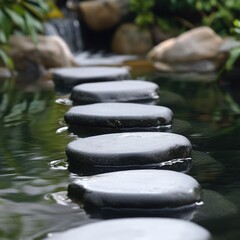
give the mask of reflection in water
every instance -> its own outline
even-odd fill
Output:
[[[50,169],[57,170],[67,170],[68,166],[68,163],[64,160],[66,159],[62,159],[58,160],[54,160],[49,163],[49,166],[52,168]]]
[[[75,206],[72,202],[67,196],[67,192],[65,191],[60,191],[62,192],[57,192],[49,194],[46,194],[44,197],[44,199],[54,202],[55,202],[60,205],[68,206],[72,206],[73,209]]]
[[[59,98],[53,90],[42,90],[27,92],[16,88],[13,81],[1,81],[0,86],[0,211],[1,215],[0,222],[0,239],[31,239],[38,238],[50,232],[60,231],[92,221],[81,208],[74,208],[65,195],[67,186],[76,176],[69,173],[66,169],[67,167],[65,149],[68,143],[73,140],[73,136],[68,135],[68,131],[62,131],[56,135],[56,131],[63,126],[62,119],[69,106],[54,102]],[[194,149],[209,153],[211,159],[201,161],[201,156],[195,163],[193,158],[193,168],[191,174],[201,182],[203,188],[213,190],[224,196],[225,202],[219,200],[220,198],[215,195],[203,205],[206,211],[200,215],[201,219],[200,224],[210,230],[217,239],[238,239],[240,214],[235,212],[219,218],[209,219],[208,209],[223,210],[229,210],[229,204],[239,210],[240,186],[239,174],[240,166],[240,121],[239,116],[235,111],[236,104],[233,99],[226,99],[226,92],[222,91],[216,83],[198,83],[166,81],[162,79],[154,79],[160,84],[161,90],[166,91],[160,98],[160,102],[169,103],[174,113],[174,118],[181,120],[179,124],[184,121],[190,129],[186,134],[190,139]],[[177,101],[171,101],[171,95],[181,99],[180,105]],[[169,99],[165,96],[172,92]]]

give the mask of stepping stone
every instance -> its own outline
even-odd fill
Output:
[[[136,219],[127,218],[125,219],[109,220],[90,224],[80,227],[74,228],[62,233],[58,233],[51,235],[53,236],[48,239],[53,240],[67,240],[78,239],[81,235],[81,239],[88,240],[145,240],[188,240],[210,240],[211,236],[209,232],[205,229],[197,224],[181,220],[165,218],[134,218]]]
[[[75,105],[86,103],[109,102],[129,102],[148,101],[160,98],[159,97],[157,92],[158,90],[158,85],[150,82],[138,80],[126,80],[122,81],[113,81],[97,83],[88,83],[79,85],[74,87],[71,95],[71,99]]]
[[[121,171],[101,174],[89,177],[82,177],[72,183],[68,186],[68,195],[74,202],[78,202],[83,205],[84,209],[90,214],[94,214],[94,211],[106,211],[109,209],[116,209],[124,211],[128,209],[149,210],[155,212],[159,209],[165,212],[184,211],[184,209],[195,209],[197,205],[201,200],[201,187],[195,179],[185,174],[166,170],[130,170],[128,171]]]
[[[206,221],[213,220],[217,220],[217,221],[221,220],[225,221],[231,217],[236,217],[239,213],[238,207],[232,202],[224,197],[224,196],[214,191],[204,189],[202,192],[204,203],[203,205],[199,207],[195,213],[193,220],[194,222],[205,223]]]
[[[128,69],[124,67],[76,67],[74,68],[64,68],[54,69],[53,72],[53,80],[55,84],[56,89],[66,92],[70,91],[75,86],[79,84],[93,82],[109,81],[118,80],[126,78],[129,78],[130,74]]]
[[[193,129],[192,125],[188,122],[187,121],[178,119],[174,119],[172,123],[172,128],[167,132],[170,132],[180,134],[186,136],[187,136],[193,133]]]
[[[225,168],[222,163],[216,160],[206,153],[197,151],[192,151],[192,156],[193,162],[191,170],[191,176],[192,176],[202,183],[204,182],[207,183],[213,182],[220,178]]]
[[[160,100],[161,105],[163,105],[171,108],[173,107],[177,108],[176,107],[182,108],[181,109],[187,106],[187,102],[185,98],[184,100],[184,97],[177,93],[169,91],[163,90],[161,90],[161,102]]]
[[[68,144],[66,150],[66,154],[68,158],[69,166],[69,170],[75,173],[88,175],[89,174],[95,174],[101,172],[113,171],[127,169],[144,169],[148,168],[159,169],[169,169],[179,171],[189,171],[191,164],[191,144],[188,139],[183,136],[171,133],[155,132],[129,132],[127,133],[119,133],[102,135],[79,139]]]
[[[91,128],[103,128],[105,131],[113,129],[117,131],[128,131],[149,130],[170,129],[171,127],[172,117],[173,113],[170,109],[165,107],[148,105],[132,103],[96,103],[98,104],[85,105],[72,107],[64,116],[66,122],[75,133],[74,129],[80,129],[88,127]]]

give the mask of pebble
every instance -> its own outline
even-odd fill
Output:
[[[112,102],[126,102],[151,101],[159,98],[158,93],[159,88],[157,84],[145,81],[139,80],[124,80],[122,81],[111,81],[107,82],[91,83],[81,84],[73,88],[71,96],[71,99],[75,105],[86,103]]]
[[[184,240],[210,240],[211,236],[209,232],[205,229],[197,224],[181,220],[165,218],[124,218],[126,219],[111,220],[103,221],[68,230],[62,233],[53,234],[52,237],[46,239],[55,240],[69,240],[76,239],[80,238],[86,240],[130,240]]]
[[[66,152],[69,164],[70,171],[84,175],[89,171],[96,174],[96,173],[125,169],[152,168],[156,168],[156,169],[169,167],[171,169],[175,164],[180,168],[179,171],[185,171],[189,170],[191,163],[191,144],[187,138],[178,134],[159,132],[128,132],[126,133],[118,133],[101,135],[79,139],[72,142],[67,145]]]
[[[56,89],[65,92],[71,91],[73,87],[79,84],[93,82],[111,81],[116,80],[120,80],[125,78],[129,78],[130,74],[128,68],[124,67],[75,67],[71,68],[64,68],[54,69],[53,72],[53,80],[55,84]]]

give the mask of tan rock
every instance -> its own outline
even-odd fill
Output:
[[[144,30],[140,28],[134,24],[127,23],[122,25],[116,30],[116,31],[113,37],[112,42],[112,50],[114,53],[123,54],[133,54],[140,55],[145,54],[153,47],[151,33],[146,29]]]
[[[57,36],[38,36],[38,41],[36,45],[33,41],[31,37],[23,36],[12,36],[9,41],[9,54],[13,59],[15,63],[16,67],[26,60],[34,62],[42,66],[47,69],[49,68],[62,67],[73,66],[77,65],[71,52],[64,40]]]
[[[88,27],[92,29],[92,30],[99,31],[110,28],[114,26],[119,23],[122,18],[128,11],[129,1],[127,0],[96,0],[94,1],[86,1],[79,3],[79,10],[84,20],[88,26]]]
[[[211,28],[207,27],[200,27],[195,29],[191,30],[180,35],[179,37],[170,39],[163,42],[156,46],[149,52],[148,57],[156,63],[156,67],[161,70],[170,71],[213,71],[217,69],[222,63],[226,59],[227,55],[220,50],[225,40],[216,34]]]

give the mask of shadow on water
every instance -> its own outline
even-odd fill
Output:
[[[66,197],[67,186],[75,176],[67,171],[65,151],[66,145],[75,138],[64,131],[56,133],[59,128],[66,126],[63,119],[64,113],[69,109],[68,105],[58,104],[54,101],[59,98],[52,89],[25,91],[16,86],[12,80],[0,81],[0,211],[1,215],[0,226],[0,239],[38,239],[50,232],[59,231],[94,221],[85,212]],[[239,104],[236,97],[228,86],[220,87],[216,82],[196,82],[170,81],[164,77],[150,77],[148,77],[160,85],[160,104],[171,107],[174,113],[174,118],[188,123],[192,130],[186,134],[193,144],[195,159],[192,169],[189,174],[196,178],[208,192],[203,210],[196,215],[195,221],[210,230],[215,238],[221,240],[230,240],[239,239],[240,234],[239,227],[240,217],[239,213],[240,183],[239,177],[240,167],[240,133]]]

